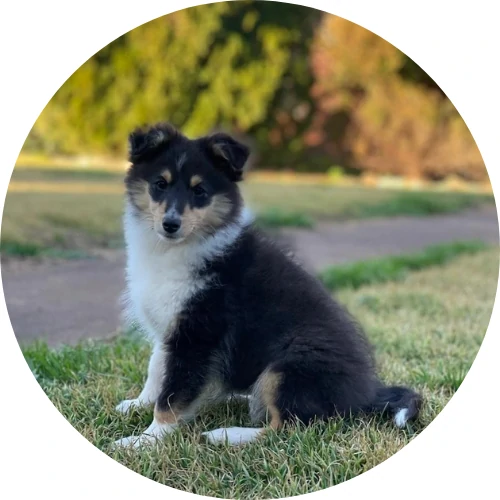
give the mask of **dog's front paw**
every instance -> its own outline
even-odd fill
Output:
[[[114,447],[129,447],[138,448],[144,446],[155,444],[163,439],[166,435],[171,433],[177,428],[177,424],[166,424],[158,423],[155,419],[148,428],[141,434],[137,436],[131,436],[120,439],[114,442]]]
[[[134,408],[140,408],[146,405],[146,403],[138,398],[135,399],[125,400],[124,400],[117,405],[115,409],[118,412],[126,414]]]
[[[144,434],[137,436],[130,436],[122,438],[117,440],[113,443],[113,447],[116,448],[120,447],[125,448],[139,448],[143,446],[148,446],[156,443],[157,439],[155,436]]]

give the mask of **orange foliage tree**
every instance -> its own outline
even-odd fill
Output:
[[[325,15],[315,34],[311,49],[311,68],[314,79],[311,94],[315,102],[316,111],[305,139],[306,144],[319,149],[345,165],[368,172],[431,178],[441,178],[453,174],[468,179],[479,180],[487,177],[486,170],[475,142],[459,113],[433,80],[415,63],[392,45],[373,33],[339,17]]]

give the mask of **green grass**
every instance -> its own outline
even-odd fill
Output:
[[[2,241],[0,243],[0,251],[4,254],[11,255],[15,255],[21,257],[32,257],[39,256],[43,253],[44,249],[43,247],[37,244],[28,242],[18,241],[13,241],[2,237]]]
[[[276,208],[296,214],[303,214],[313,219],[334,220],[340,220],[401,215],[418,216],[425,216],[440,213],[449,213],[480,206],[485,203],[493,203],[493,197],[489,195],[482,195],[467,193],[439,192],[415,192],[357,187],[315,186],[281,185],[273,184],[249,183],[242,185],[245,196],[249,202],[257,211],[272,208]]]
[[[28,168],[15,168],[10,181],[21,182],[53,182],[60,183],[80,181],[93,181],[100,182],[107,181],[119,184],[123,184],[123,180],[124,174],[110,171],[93,169],[61,169],[39,168],[32,167]]]
[[[42,193],[8,192],[6,199],[2,227],[2,252],[11,255],[24,255],[24,248],[30,248],[37,254],[52,250],[65,251],[84,251],[94,248],[107,248],[120,246],[123,239],[121,221],[124,198],[120,194],[66,193]]]
[[[337,296],[365,327],[374,346],[380,373],[386,383],[408,384],[424,394],[425,402],[420,420],[402,431],[380,417],[347,420],[335,419],[307,427],[289,427],[279,432],[270,432],[262,441],[237,448],[211,445],[200,439],[201,432],[223,426],[250,425],[245,404],[233,402],[206,409],[194,423],[185,426],[149,450],[112,450],[110,445],[115,439],[143,431],[151,422],[152,410],[144,409],[124,417],[113,409],[120,399],[137,396],[143,384],[147,367],[149,348],[135,337],[125,335],[112,342],[91,342],[78,346],[52,350],[40,343],[24,348],[24,354],[37,379],[53,403],[78,431],[97,447],[127,467],[149,478],[172,487],[202,495],[229,498],[281,498],[323,489],[357,476],[387,459],[416,437],[440,412],[461,384],[477,353],[490,318],[497,284],[499,257],[497,249],[458,257],[446,265],[410,273],[401,281],[365,286],[357,290],[343,288]]]
[[[5,255],[21,257],[21,258],[38,257],[43,257],[67,259],[77,259],[90,257],[90,254],[83,250],[79,249],[68,249],[48,247],[44,247],[37,244],[26,242],[21,242],[11,241],[3,239],[0,243],[0,252]]]
[[[122,245],[123,176],[112,172],[90,171],[73,171],[37,169],[15,169],[6,199],[2,225],[2,253],[12,255],[33,256],[50,249],[60,251],[86,251],[96,248],[115,248]],[[424,215],[457,211],[494,201],[491,196],[459,193],[443,193],[429,192],[415,193],[352,187],[280,185],[251,182],[242,185],[244,194],[257,215],[257,221],[260,226],[269,228],[288,227],[311,228],[317,219],[338,220],[379,216],[412,215]]]
[[[406,215],[409,216],[425,216],[446,213],[451,213],[456,212],[470,208],[478,207],[486,198],[477,195],[473,195],[466,193],[461,193],[409,192],[402,194],[397,194],[393,198],[371,205],[362,203],[358,206],[346,211],[346,216],[363,218],[376,217],[385,217]]]
[[[467,241],[447,243],[430,246],[417,253],[372,259],[350,264],[334,266],[326,269],[318,275],[327,288],[331,290],[348,287],[356,289],[364,285],[389,281],[397,281],[405,278],[409,272],[423,269],[427,267],[441,265],[462,254],[472,254],[485,249],[487,245],[480,241]]]
[[[313,228],[314,223],[311,217],[305,214],[287,211],[280,208],[272,207],[257,214],[255,222],[257,226],[264,228],[296,227],[301,228]]]

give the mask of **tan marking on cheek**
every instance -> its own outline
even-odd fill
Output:
[[[214,228],[220,227],[226,220],[232,209],[232,204],[228,198],[224,195],[219,195],[214,196],[210,205],[206,209],[204,216],[204,220],[206,224]]]
[[[191,187],[195,187],[201,183],[203,179],[198,175],[195,175],[191,177],[190,181],[190,185]]]
[[[166,202],[159,202],[161,203],[155,202],[150,196],[149,201],[149,208],[155,222],[155,226],[160,227],[166,210]]]
[[[224,195],[215,195],[212,199],[210,205],[202,208],[196,208],[192,209],[187,206],[182,215],[182,225],[185,236],[191,233],[199,231],[206,233],[212,233],[226,221],[227,217],[231,211],[232,205],[229,199]]]
[[[203,218],[203,209],[191,209],[187,205],[181,217],[183,234],[186,236],[197,230],[200,226]]]
[[[148,190],[148,183],[143,180],[137,180],[132,183],[128,188],[128,193],[134,205],[142,211],[147,212],[149,208],[150,200],[150,196]]]

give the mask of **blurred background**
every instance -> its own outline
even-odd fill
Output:
[[[420,250],[432,244],[470,240],[497,243],[498,226],[487,172],[472,136],[456,109],[429,75],[404,54],[378,36],[346,20],[305,7],[275,2],[238,1],[203,5],[158,18],[118,38],[89,59],[59,89],[31,129],[14,170],[6,200],[1,234],[2,272],[9,311],[16,333],[27,340],[43,336],[53,343],[113,333],[118,326],[116,300],[123,283],[123,241],[121,223],[123,203],[123,174],[127,164],[127,135],[136,125],[168,120],[192,137],[222,128],[249,143],[253,149],[252,168],[243,189],[260,225],[290,243],[313,271],[322,272],[327,267]]]
[[[38,119],[23,149],[23,154],[40,156],[77,155],[84,164],[87,155],[123,159],[126,153],[126,135],[138,124],[168,119],[189,135],[205,134],[218,126],[250,138],[258,154],[255,168],[264,170],[359,175],[379,174],[438,180],[452,176],[471,181],[487,181],[487,175],[479,152],[466,126],[453,106],[433,80],[409,58],[378,36],[346,20],[305,7],[273,2],[238,1],[203,5],[159,18],[120,37],[89,59],[58,91]]]

